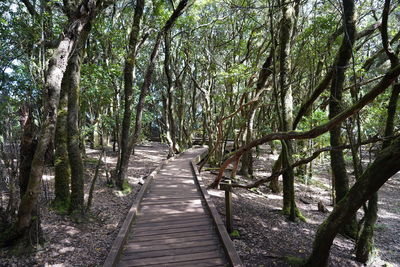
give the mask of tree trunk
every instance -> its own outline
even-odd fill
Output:
[[[138,102],[136,107],[136,111],[135,126],[133,135],[129,139],[129,141],[126,152],[126,157],[121,157],[121,161],[119,165],[118,173],[118,185],[122,185],[126,175],[128,167],[129,159],[134,147],[138,141],[141,133],[142,125],[142,116],[144,108],[145,100],[152,82],[152,78],[154,70],[156,58],[161,41],[161,37],[171,29],[173,25],[176,20],[181,14],[188,3],[188,0],[181,0],[177,7],[173,13],[165,24],[163,28],[159,31],[154,44],[148,65],[146,71]],[[118,187],[121,189],[123,187]]]
[[[138,37],[140,32],[140,23],[143,13],[145,3],[144,0],[137,0],[135,10],[134,17],[132,25],[128,47],[128,52],[125,60],[124,75],[124,97],[125,101],[124,106],[124,113],[123,117],[120,144],[121,144],[119,154],[116,173],[117,174],[116,181],[116,186],[122,190],[123,188],[123,181],[126,174],[125,169],[121,168],[121,164],[128,162],[131,151],[128,151],[129,139],[129,134],[131,121],[133,94],[133,87],[134,71],[136,60],[136,49],[138,41]]]
[[[173,115],[172,103],[173,101],[173,83],[171,75],[170,66],[170,44],[171,40],[170,33],[165,33],[164,39],[165,47],[165,53],[164,68],[167,79],[167,90],[165,102],[165,115],[166,131],[167,139],[169,143],[171,151],[174,154],[179,153],[179,147],[176,140],[176,130],[175,121]]]
[[[343,0],[344,15],[343,22],[345,29],[346,29],[340,49],[334,64],[334,73],[332,79],[330,90],[329,109],[329,119],[332,119],[342,111],[342,94],[345,78],[345,72],[352,56],[352,49],[356,34],[355,23],[355,9],[353,0]],[[345,196],[349,189],[349,179],[346,170],[345,162],[342,150],[330,150],[331,165],[337,203]],[[342,145],[341,138],[341,122],[330,130],[330,145],[334,147]],[[357,224],[354,216],[348,225],[345,226],[342,232],[346,235],[354,238],[356,236],[357,228]]]
[[[29,106],[26,111],[22,111],[28,113],[23,115],[27,116],[21,124],[23,131],[21,140],[20,151],[19,181],[20,193],[21,199],[26,192],[28,185],[29,181],[29,177],[31,170],[31,166],[35,151],[37,143],[35,139],[35,129],[34,120]]]
[[[290,84],[289,75],[291,68],[291,62],[290,58],[291,50],[291,42],[293,34],[294,20],[296,13],[293,5],[288,1],[284,1],[282,8],[282,13],[283,13],[281,22],[279,40],[280,38],[280,50],[279,54],[280,66],[280,74],[279,81],[281,93],[281,116],[282,120],[281,125],[281,130],[286,132],[292,130],[293,120],[293,103],[292,90]],[[294,174],[292,169],[283,173],[283,213],[290,215],[292,221],[296,217],[291,215],[295,213],[296,208],[294,198]],[[289,167],[289,163],[293,152],[292,143],[289,139],[282,143],[282,150],[285,155],[286,160],[282,160],[282,167],[285,169]]]
[[[61,89],[55,135],[55,198],[53,204],[57,211],[65,213],[67,210],[68,212],[70,197],[70,180],[71,174],[67,147],[68,139],[67,124],[68,100],[69,82],[65,79],[69,76],[64,74],[63,80],[61,84]],[[66,74],[69,73],[67,69]]]
[[[374,161],[366,170],[355,184],[336,206],[330,215],[319,227],[313,244],[313,250],[310,256],[307,260],[304,266],[328,266],[328,261],[330,248],[335,237],[341,228],[352,219],[359,208],[369,199],[373,196],[386,181],[400,170],[400,138],[396,138],[388,148],[382,150]]]
[[[368,208],[364,216],[364,223],[359,237],[356,244],[356,259],[361,262],[366,263],[369,259],[373,250],[373,240],[375,224],[377,219],[378,205],[378,194],[376,191],[368,202]],[[385,0],[384,8],[382,16],[381,35],[384,49],[391,63],[391,67],[394,68],[399,63],[399,59],[392,49],[388,39],[388,20],[390,9],[390,0]],[[393,86],[387,110],[387,115],[385,127],[384,136],[389,136],[393,135],[394,129],[394,124],[398,99],[400,91],[400,85],[397,79]],[[382,147],[384,149],[390,146],[391,140],[384,140]]]
[[[80,80],[81,63],[84,53],[84,47],[90,31],[90,24],[87,24],[83,30],[74,52],[68,63],[67,71],[64,76],[69,87],[68,94],[68,114],[67,118],[68,140],[68,150],[71,172],[71,196],[69,212],[79,217],[84,214],[84,167],[81,153],[80,144],[79,118]]]
[[[49,62],[48,69],[46,75],[46,81],[44,90],[45,94],[43,117],[43,122],[38,143],[32,162],[28,185],[26,192],[22,198],[19,207],[17,220],[8,237],[4,243],[14,242],[19,238],[25,234],[27,229],[34,223],[36,219],[33,213],[37,205],[38,198],[40,193],[40,185],[42,174],[43,174],[45,153],[53,136],[56,121],[62,78],[67,66],[69,56],[73,49],[77,39],[80,35],[83,28],[94,16],[95,12],[96,4],[92,2],[83,1],[75,11],[74,16],[69,19],[69,25],[66,31],[61,35],[61,39]]]

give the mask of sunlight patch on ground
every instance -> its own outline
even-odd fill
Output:
[[[380,210],[379,211],[379,217],[385,219],[389,219],[400,220],[400,218],[399,214],[396,214],[382,209]]]
[[[208,189],[208,193],[212,196],[214,197],[223,198],[225,197],[224,192],[225,191],[213,189]]]

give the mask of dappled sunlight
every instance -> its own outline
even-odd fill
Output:
[[[214,197],[223,198],[225,198],[225,192],[221,190],[213,189],[208,189],[209,196],[210,195]]]
[[[42,178],[45,182],[46,181],[54,180],[54,175],[44,174],[43,174]]]

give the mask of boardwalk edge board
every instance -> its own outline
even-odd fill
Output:
[[[206,205],[210,212],[214,223],[217,229],[218,234],[223,245],[224,250],[228,259],[230,263],[233,267],[244,267],[244,266],[239,257],[235,249],[232,241],[218,212],[215,207],[215,206],[210,197],[199,173],[196,164],[201,161],[201,160],[205,155],[208,151],[206,150],[205,152],[197,156],[195,159],[191,160],[191,165],[194,175],[199,186],[201,190],[203,196],[206,201]]]
[[[116,266],[121,255],[121,253],[127,238],[133,222],[137,214],[139,207],[144,195],[156,174],[158,174],[162,167],[170,161],[179,157],[182,153],[178,155],[162,161],[148,176],[145,182],[142,186],[136,197],[120,229],[116,238],[115,239],[107,257],[102,267],[111,267]]]

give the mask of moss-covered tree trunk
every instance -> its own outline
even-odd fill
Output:
[[[61,86],[61,82],[68,63],[68,59],[85,25],[94,17],[98,3],[90,1],[82,1],[82,3],[72,10],[66,29],[60,37],[58,45],[49,61],[45,79],[43,121],[36,150],[33,156],[27,189],[21,200],[19,207],[17,220],[7,236],[3,238],[2,244],[8,244],[16,241],[23,237],[27,237],[29,227],[36,222],[35,210],[38,204],[38,199],[40,192],[40,185],[45,163],[45,154],[53,136],[56,122]]]
[[[380,152],[374,161],[365,171],[360,178],[343,198],[339,201],[330,215],[319,227],[313,245],[313,249],[311,254],[304,265],[313,267],[320,266],[327,266],[331,246],[335,237],[340,230],[346,224],[352,219],[359,208],[369,199],[373,196],[386,181],[400,170],[400,138],[396,138],[390,146]]]
[[[26,191],[28,186],[29,180],[29,176],[31,171],[31,167],[32,161],[34,156],[37,143],[35,139],[35,128],[33,116],[30,108],[26,104],[26,108],[22,108],[23,116],[22,114],[21,125],[23,130],[22,133],[20,148],[20,155],[19,178],[20,196],[22,198]]]
[[[296,13],[294,4],[290,1],[283,1],[282,10],[282,17],[279,36],[280,44],[279,58],[280,64],[280,76],[279,78],[281,102],[281,130],[285,132],[292,130],[293,120],[293,101],[292,90],[290,83],[289,75],[291,68],[291,62],[290,58],[291,50],[291,44]],[[283,173],[283,213],[290,215],[290,220],[295,220],[295,216],[291,216],[297,210],[294,199],[294,174],[292,169]],[[290,140],[286,140],[282,145],[282,151],[285,155],[286,160],[282,160],[282,167],[286,169],[290,166],[289,163],[293,152],[292,143]]]
[[[329,109],[329,119],[333,118],[343,110],[342,105],[342,93],[344,86],[345,76],[345,72],[351,59],[353,44],[355,40],[356,33],[355,22],[355,8],[353,0],[343,0],[343,6],[344,10],[343,19],[343,24],[345,29],[345,33],[333,67],[334,69],[330,90]],[[342,150],[331,150],[330,155],[332,172],[337,203],[345,196],[349,189],[349,178],[346,171],[345,161]],[[341,136],[341,122],[329,131],[330,133],[330,145],[334,147],[342,145]],[[344,227],[343,232],[344,234],[354,238],[356,236],[357,228],[355,217]]]
[[[361,232],[357,240],[356,247],[356,259],[361,262],[365,263],[369,260],[374,248],[374,240],[373,240],[375,224],[377,219],[378,205],[378,193],[375,193],[368,202],[368,208],[365,213],[364,217],[364,221]],[[391,63],[391,67],[394,68],[399,63],[399,59],[391,47],[388,36],[388,19],[390,11],[390,0],[385,0],[385,2],[382,16],[381,35],[384,49]],[[394,132],[394,124],[398,99],[400,91],[400,85],[397,79],[393,86],[387,110],[387,115],[385,127],[384,136],[391,136]],[[383,142],[382,149],[387,148],[390,144],[391,140],[386,140]]]
[[[60,100],[59,104],[57,121],[56,125],[55,140],[55,198],[53,204],[55,208],[59,211],[63,212],[68,210],[69,206],[70,194],[70,177],[71,175],[69,161],[67,145],[67,141],[68,137],[67,128],[68,96],[69,84],[66,80],[67,75],[64,76],[61,86]]]
[[[165,50],[164,69],[167,79],[167,86],[165,102],[165,115],[166,133],[166,137],[170,147],[170,153],[174,154],[179,153],[180,149],[176,139],[176,129],[175,120],[173,114],[173,95],[174,87],[171,74],[170,67],[170,54],[171,38],[170,33],[165,33],[164,40],[165,46]]]
[[[83,30],[76,48],[68,63],[67,72],[66,70],[65,77],[66,81],[69,85],[68,96],[67,130],[68,134],[67,143],[68,153],[71,171],[71,192],[69,212],[75,215],[79,216],[84,214],[84,168],[80,146],[79,112],[80,86],[80,77],[81,63],[84,52],[84,47],[90,31],[90,24],[87,24]]]
[[[20,194],[22,199],[28,188],[30,173],[31,173],[32,163],[36,148],[37,144],[37,140],[35,140],[35,133],[36,129],[32,112],[30,107],[26,106],[28,108],[23,108],[24,115],[21,121],[21,126],[23,127],[23,131],[21,139],[20,154],[19,178]],[[26,234],[19,244],[22,246],[29,246],[32,244],[42,244],[44,241],[42,229],[41,224],[40,212],[36,204],[33,208],[31,213],[33,218],[30,225],[26,230]]]
[[[136,51],[140,29],[140,23],[143,13],[145,2],[144,0],[137,0],[136,3],[133,21],[129,39],[127,56],[125,60],[124,75],[124,111],[122,125],[119,154],[116,173],[116,185],[119,189],[123,190],[123,181],[126,175],[126,168],[121,168],[121,165],[127,164],[129,160],[130,155],[131,151],[128,151],[129,139],[129,135],[131,122],[132,112],[133,90],[134,71],[136,62]]]
[[[176,8],[169,18],[166,22],[164,26],[158,33],[155,41],[153,47],[150,57],[148,65],[144,77],[144,81],[141,87],[141,90],[136,108],[135,126],[133,134],[130,136],[128,146],[127,144],[126,156],[120,163],[117,171],[123,174],[119,178],[118,184],[122,185],[126,175],[128,167],[129,159],[134,147],[139,140],[142,128],[142,119],[144,108],[146,98],[148,94],[148,91],[152,83],[152,79],[159,47],[161,43],[161,37],[168,32],[169,32],[176,20],[182,13],[188,4],[188,0],[181,0]]]

